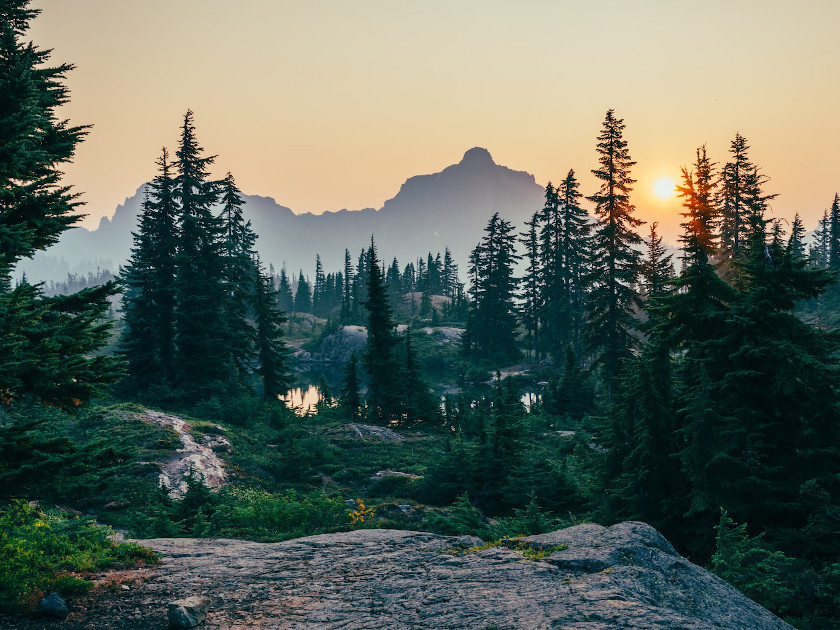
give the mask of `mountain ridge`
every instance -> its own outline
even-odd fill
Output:
[[[465,152],[460,162],[448,166],[436,173],[416,175],[407,178],[395,195],[384,202],[381,208],[345,209],[317,214],[309,212],[298,214],[269,196],[243,194],[245,215],[258,235],[257,250],[263,260],[278,268],[284,264],[290,272],[314,269],[315,255],[319,254],[326,271],[343,269],[345,248],[349,249],[354,261],[374,236],[381,260],[390,262],[393,257],[403,266],[421,256],[449,248],[461,269],[465,271],[468,254],[481,237],[484,226],[491,215],[498,211],[504,218],[520,224],[542,207],[544,190],[532,174],[496,164],[488,149],[473,147]],[[141,184],[134,194],[118,205],[112,217],[102,217],[96,230],[81,228],[69,230],[56,245],[18,267],[31,281],[62,280],[69,272],[85,274],[98,268],[116,269],[127,261],[147,184]]]

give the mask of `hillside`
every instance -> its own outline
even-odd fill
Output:
[[[318,214],[297,214],[271,198],[246,195],[244,213],[258,236],[257,248],[263,260],[278,267],[285,263],[290,271],[313,272],[315,252],[319,253],[327,270],[343,267],[345,247],[355,257],[375,236],[382,260],[389,261],[395,256],[404,264],[417,257],[449,247],[460,267],[466,270],[466,257],[479,240],[489,216],[496,211],[508,219],[521,224],[543,205],[544,191],[532,175],[496,164],[486,149],[474,148],[467,151],[459,163],[449,166],[438,173],[408,178],[395,196],[378,209],[348,210]],[[145,184],[118,207],[111,218],[104,217],[95,231],[78,228],[67,231],[58,243],[19,267],[32,280],[62,280],[68,272],[85,274],[99,267],[114,269],[128,258],[145,190]]]

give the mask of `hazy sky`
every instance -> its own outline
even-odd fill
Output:
[[[84,193],[89,228],[154,175],[154,162],[164,144],[174,151],[184,111],[193,108],[199,141],[209,153],[218,155],[216,175],[231,170],[243,192],[270,196],[298,212],[380,207],[410,175],[437,172],[475,145],[488,148],[497,163],[533,173],[540,184],[561,179],[571,167],[581,176],[584,194],[594,193],[595,140],[608,107],[624,120],[637,183],[634,201],[641,219],[661,221],[670,239],[677,233],[679,203],[657,199],[651,192],[658,176],[678,178],[680,166],[692,162],[695,148],[705,142],[712,158],[722,163],[736,131],[748,138],[753,159],[771,179],[766,191],[780,194],[772,204],[777,217],[802,213],[809,230],[840,188],[840,1],[708,0],[687,3],[679,0],[480,1],[152,0],[35,0],[33,6],[44,10],[30,32],[37,45],[54,49],[53,60],[77,64],[68,81],[72,94],[64,114],[74,122],[95,125],[66,172],[66,181]]]

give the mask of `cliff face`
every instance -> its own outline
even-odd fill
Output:
[[[790,627],[710,573],[680,557],[657,531],[643,523],[629,522],[606,528],[596,525],[583,525],[482,549],[478,539],[445,537],[424,533],[390,530],[368,530],[316,536],[272,544],[230,540],[158,539],[144,542],[164,555],[161,565],[120,576],[127,588],[113,587],[90,599],[69,602],[76,610],[62,628],[165,628],[168,601],[205,594],[211,601],[204,628],[355,628],[378,629],[427,628],[556,628],[590,630],[613,628],[778,629]],[[20,622],[18,628],[41,627]]]

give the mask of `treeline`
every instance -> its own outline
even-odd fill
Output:
[[[349,250],[345,249],[345,262],[343,271],[325,273],[320,256],[316,254],[314,282],[310,282],[302,270],[290,278],[284,266],[278,275],[272,267],[270,271],[277,289],[280,308],[287,313],[312,313],[317,317],[330,318],[344,324],[363,324],[367,320],[363,305],[367,297],[368,270],[370,265],[370,248],[361,250],[355,265]],[[442,257],[439,251],[434,257],[430,251],[426,258],[421,257],[405,265],[401,272],[396,256],[388,266],[380,268],[395,316],[400,320],[410,320],[414,317],[452,319],[463,318],[466,312],[466,302],[463,283],[459,281],[457,266],[450,251],[447,247]],[[434,304],[431,296],[442,296],[447,299]]]
[[[223,181],[211,181],[207,170],[215,158],[205,156],[195,137],[192,111],[186,112],[175,162],[171,162],[166,148],[157,162],[158,170],[144,201],[130,261],[120,274],[124,288],[122,354],[126,359],[129,375],[123,386],[130,392],[143,393],[160,400],[206,398],[212,395],[233,395],[241,391],[259,391],[265,400],[275,400],[286,388],[286,370],[281,325],[286,319],[278,304],[276,288],[254,252],[256,236],[242,215],[243,200],[230,172]],[[220,202],[221,210],[217,216],[211,209]]]
[[[101,270],[98,267],[96,273],[90,272],[86,275],[81,274],[69,273],[64,281],[59,282],[51,281],[48,283],[44,283],[43,291],[46,296],[69,295],[84,289],[105,284],[115,280],[113,273],[107,269]]]
[[[802,320],[803,309],[829,311],[837,306],[837,272],[840,268],[840,204],[837,197],[818,227],[814,245],[806,252],[803,223],[797,214],[787,233],[781,220],[768,218],[771,195],[764,190],[768,180],[750,159],[748,142],[738,134],[730,145],[729,160],[719,168],[700,146],[693,165],[683,168],[678,192],[684,206],[678,274],[653,224],[646,242],[636,231],[642,223],[634,214],[630,157],[621,121],[609,110],[597,143],[599,191],[588,198],[596,213],[591,222],[579,208],[572,172],[559,188],[547,187],[545,208],[530,220],[522,236],[527,267],[523,280],[512,276],[518,247],[513,225],[494,215],[471,259],[471,304],[464,349],[469,355],[497,362],[517,357],[515,314],[519,316],[532,356],[559,359],[563,350],[577,367],[585,369],[594,393],[582,422],[563,427],[590,431],[597,449],[590,458],[594,479],[590,507],[601,521],[640,520],[653,524],[694,560],[711,560],[718,529],[717,551],[730,535],[752,555],[726,559],[727,576],[779,613],[816,619],[831,619],[840,565],[840,544],[835,534],[840,503],[840,335]]]

